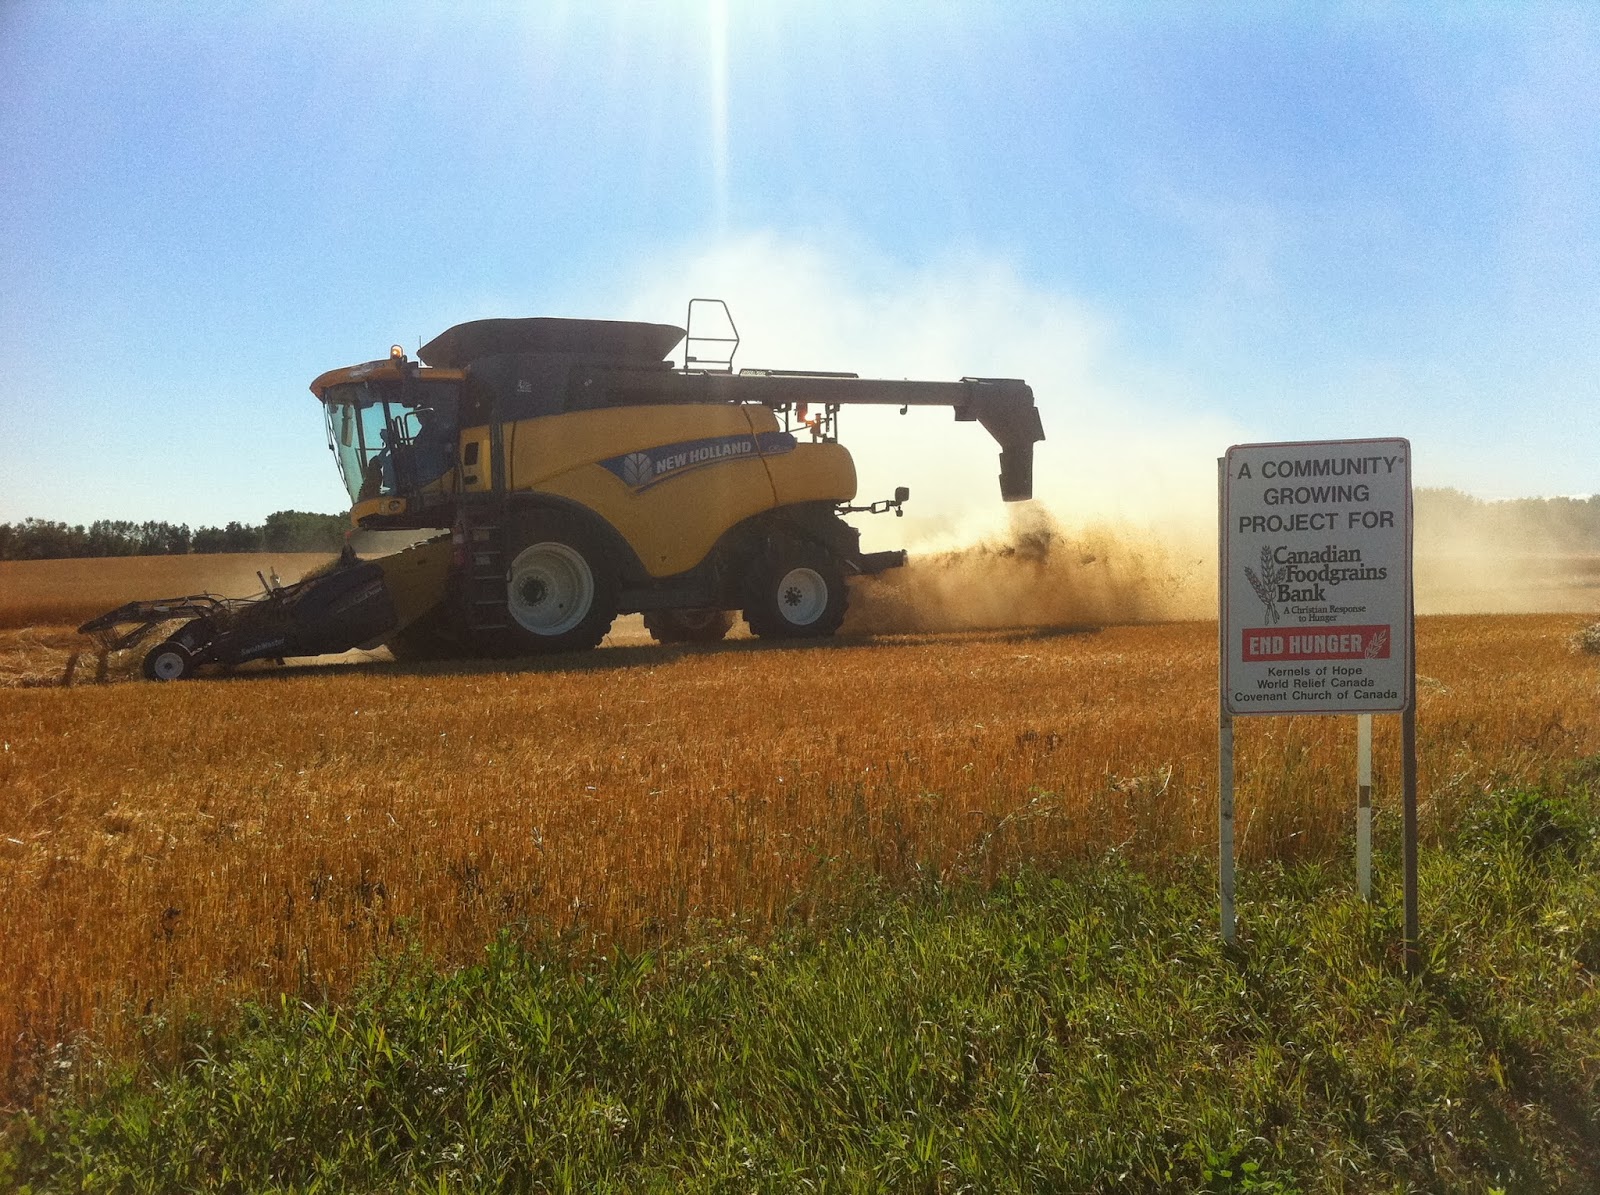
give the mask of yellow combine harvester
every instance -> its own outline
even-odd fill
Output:
[[[834,634],[845,616],[847,577],[881,572],[905,562],[902,551],[863,553],[845,513],[899,511],[908,493],[857,506],[854,461],[837,439],[837,415],[845,405],[944,406],[986,428],[1000,445],[1000,494],[1007,501],[1031,498],[1033,445],[1044,437],[1031,389],[1019,380],[968,378],[953,382],[871,380],[843,373],[731,369],[738,336],[719,301],[695,300],[688,323],[709,303],[727,334],[704,337],[667,324],[567,319],[497,319],[458,324],[421,348],[414,362],[396,345],[387,358],[322,374],[310,387],[325,408],[328,437],[352,500],[351,523],[361,529],[439,531],[440,536],[383,560],[359,562],[348,550],[338,567],[302,583],[213,607],[207,597],[130,604],[83,627],[104,637],[132,622],[137,628],[109,642],[128,647],[164,619],[192,620],[146,656],[146,675],[165,680],[185,676],[204,663],[319,653],[385,643],[399,656],[546,652],[594,647],[619,613],[640,612],[659,642],[716,640],[729,630],[736,610],[761,637],[810,637]],[[676,369],[666,357],[685,338],[685,367]]]

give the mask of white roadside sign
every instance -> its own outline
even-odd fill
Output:
[[[1404,711],[1412,701],[1412,516],[1409,441],[1399,438],[1233,446],[1223,460],[1221,535],[1222,700],[1232,715],[1321,713],[1362,714]]]

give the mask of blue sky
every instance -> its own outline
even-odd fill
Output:
[[[1409,435],[1418,485],[1452,485],[1486,497],[1594,493],[1600,482],[1600,21],[1587,6],[1207,5],[644,2],[523,5],[93,4],[0,2],[0,399],[0,518],[257,520],[276,508],[338,510],[344,501],[307,384],[314,375],[483,316],[549,314],[679,320],[691,294],[722,294],[746,336],[740,363],[936,377],[1000,373],[1033,381],[1051,438],[1040,450],[1040,494],[1067,514],[1204,513],[1215,457],[1234,441]],[[924,531],[995,505],[993,449],[973,427],[863,416],[854,437],[865,492],[910,480]]]

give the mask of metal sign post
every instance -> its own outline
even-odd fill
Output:
[[[1358,792],[1356,834],[1356,869],[1358,890],[1364,900],[1371,900],[1372,762],[1372,714],[1359,714],[1357,718],[1357,780]]]
[[[1234,805],[1234,742],[1233,719],[1225,701],[1219,704],[1219,871],[1220,917],[1221,936],[1225,944],[1232,945],[1235,939]],[[1225,458],[1218,458],[1219,513],[1223,508],[1226,490]],[[1219,680],[1222,675],[1221,660],[1225,652],[1226,628],[1219,619]]]
[[[1416,890],[1415,648],[1412,579],[1412,515],[1409,441],[1397,438],[1233,446],[1219,463],[1219,675],[1219,850],[1223,938],[1231,943],[1235,932],[1233,851],[1234,717],[1269,714],[1358,714],[1357,877],[1363,896],[1370,897],[1371,835],[1371,714],[1402,714],[1407,962],[1414,970],[1419,953]]]
[[[1415,700],[1402,712],[1403,865],[1405,961],[1408,975],[1414,978],[1420,973],[1420,930],[1418,888],[1418,843]],[[1411,671],[1415,676],[1414,654],[1411,661]]]
[[[1235,939],[1235,904],[1233,754],[1234,739],[1232,715],[1223,708],[1219,730],[1219,874],[1221,935],[1224,942],[1231,945]]]

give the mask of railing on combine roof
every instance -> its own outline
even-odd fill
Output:
[[[685,360],[683,368],[688,371],[732,373],[732,362],[740,342],[740,338],[726,303],[722,299],[693,298],[689,301],[685,324],[686,330],[684,341]],[[695,316],[697,303],[720,308],[728,334],[719,336],[697,334]],[[696,345],[714,346],[697,351]],[[725,355],[712,355],[722,353],[725,346]]]

